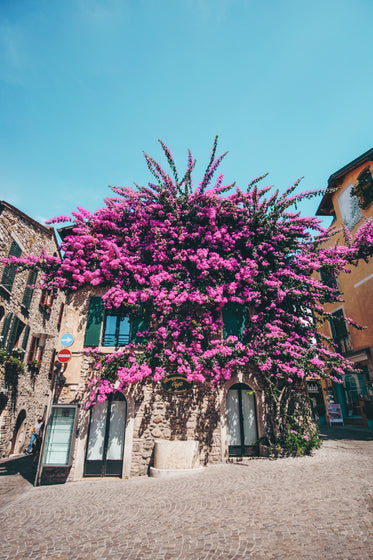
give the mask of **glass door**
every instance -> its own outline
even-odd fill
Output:
[[[84,476],[121,476],[122,471],[126,421],[126,400],[120,392],[113,396],[111,394],[106,401],[96,404],[92,407],[88,437],[85,465]]]
[[[255,407],[255,397],[248,386],[241,384],[237,384],[229,389],[227,396],[227,418],[229,456],[251,456],[257,453],[253,444],[258,440]]]

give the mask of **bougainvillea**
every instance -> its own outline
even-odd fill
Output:
[[[158,383],[168,372],[177,372],[194,381],[218,384],[249,366],[256,369],[278,406],[278,413],[305,377],[330,377],[335,381],[353,368],[317,329],[318,324],[328,318],[322,307],[325,302],[341,301],[338,290],[323,283],[317,274],[321,268],[335,274],[345,270],[359,258],[369,258],[372,253],[373,225],[367,221],[354,238],[349,238],[346,244],[326,248],[324,243],[334,232],[322,228],[317,217],[302,217],[295,207],[303,198],[315,196],[321,192],[295,193],[298,182],[282,194],[257,186],[264,176],[251,181],[245,190],[223,183],[223,173],[213,181],[216,171],[225,154],[216,157],[217,139],[202,181],[193,189],[192,176],[195,161],[189,151],[186,174],[180,179],[173,158],[168,148],[161,142],[171,173],[167,173],[156,160],[145,154],[147,166],[157,181],[130,189],[111,187],[116,196],[105,200],[105,206],[92,213],[79,207],[72,217],[61,216],[48,223],[74,221],[70,233],[62,242],[63,260],[43,254],[38,258],[18,258],[18,265],[39,266],[44,272],[44,284],[54,290],[76,291],[85,286],[104,289],[103,303],[107,309],[120,309],[128,316],[141,316],[147,321],[148,329],[140,334],[136,343],[126,345],[110,355],[91,349],[96,361],[97,378],[92,383],[92,400],[105,398],[107,393],[150,376]],[[241,320],[239,335],[224,336],[223,316],[228,309]]]

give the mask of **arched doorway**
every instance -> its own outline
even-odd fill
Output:
[[[257,453],[256,448],[252,445],[258,440],[255,397],[249,386],[240,383],[232,386],[228,391],[226,400],[227,414],[228,447],[229,455],[238,457],[255,455]]]
[[[21,453],[23,448],[26,434],[25,429],[26,412],[23,408],[18,415],[15,426],[14,430],[11,444],[10,455],[17,454]]]
[[[106,401],[94,405],[91,410],[86,452],[84,472],[84,476],[121,476],[122,472],[127,409],[126,400],[120,392],[110,395]]]

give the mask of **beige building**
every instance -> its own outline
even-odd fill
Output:
[[[16,274],[14,265],[0,265],[0,448],[0,458],[24,452],[29,441],[29,431],[39,414],[46,415],[48,405],[51,399],[55,378],[55,348],[63,312],[63,296],[54,297],[48,292],[37,287],[41,277],[32,271],[26,271]],[[42,225],[8,203],[0,200],[0,257],[27,254],[39,255],[43,248],[51,255],[58,254],[58,246],[53,228]]]
[[[86,477],[109,476],[131,477],[166,471],[195,468],[210,464],[225,462],[230,458],[257,455],[264,451],[258,444],[258,439],[265,436],[265,394],[260,385],[260,377],[249,371],[232,379],[219,389],[213,388],[208,384],[189,384],[179,376],[169,376],[162,382],[144,380],[110,396],[108,400],[86,409],[88,381],[94,372],[94,363],[83,353],[86,346],[98,347],[104,352],[110,353],[129,342],[139,327],[116,313],[103,310],[100,290],[83,289],[67,297],[61,330],[71,341],[68,347],[72,356],[64,366],[63,374],[65,382],[61,392],[52,409],[44,444],[40,473],[41,483],[78,480]]]
[[[344,303],[335,303],[325,306],[326,311],[332,314],[331,321],[323,326],[323,333],[332,337],[340,352],[358,366],[355,373],[345,375],[343,385],[338,384],[323,386],[327,403],[340,405],[345,423],[368,423],[365,414],[368,408],[366,404],[372,396],[373,364],[372,360],[373,344],[373,261],[371,257],[368,262],[361,261],[356,268],[352,266],[350,274],[341,274],[336,278],[332,278],[321,271],[325,282],[337,283],[344,299]],[[367,219],[373,217],[373,148],[331,175],[328,181],[329,192],[324,195],[316,215],[333,217],[333,226],[337,228],[345,227],[352,235],[356,234]],[[366,329],[357,330],[346,323],[345,317],[349,317]],[[339,232],[328,244],[337,243],[344,244],[343,235]]]

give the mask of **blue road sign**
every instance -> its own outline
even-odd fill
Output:
[[[60,338],[60,342],[62,346],[67,347],[71,345],[73,343],[74,339],[72,335],[70,334],[65,334]]]

